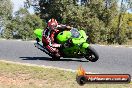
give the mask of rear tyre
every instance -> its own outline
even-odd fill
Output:
[[[99,56],[95,49],[90,46],[86,49],[86,53],[85,58],[90,61],[92,62],[96,62],[99,58]]]

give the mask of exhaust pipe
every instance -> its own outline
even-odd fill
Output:
[[[46,53],[50,53],[44,48],[46,47],[42,47],[44,46],[38,43],[34,43],[35,47],[36,47],[42,51]]]

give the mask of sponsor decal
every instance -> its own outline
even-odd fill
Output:
[[[128,74],[87,74],[83,68],[81,67],[83,66],[80,66],[77,72],[76,80],[79,85],[83,85],[87,83],[131,83],[131,76]]]

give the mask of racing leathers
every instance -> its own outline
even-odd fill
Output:
[[[62,31],[66,29],[70,30],[72,27],[64,25],[56,25],[58,26],[49,27],[51,28],[48,27],[44,30],[43,35],[42,42],[45,42],[45,36],[47,40],[48,38],[48,43],[47,44],[49,45],[46,46],[50,51],[51,52],[55,53],[57,56],[61,56],[59,54],[59,50],[57,48],[61,46],[61,44],[56,44],[58,43],[54,41],[55,34],[58,32]]]

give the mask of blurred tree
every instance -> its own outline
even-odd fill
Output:
[[[127,34],[127,28],[128,28],[126,23],[127,21],[127,17],[123,17],[126,15],[121,15],[125,12],[122,13],[119,9],[119,5],[118,7],[119,0],[31,0],[27,0],[27,4],[28,3],[38,9],[36,9],[34,10],[36,10],[37,15],[40,15],[41,18],[46,20],[47,21],[52,17],[54,17],[61,23],[67,24],[80,29],[84,29],[87,33],[89,37],[89,42],[93,43],[106,42],[111,44],[112,43],[122,43],[126,41],[127,39],[126,32]],[[125,5],[130,8],[131,8],[131,4],[127,2],[132,2],[129,0],[125,0],[125,3],[120,7],[122,8],[127,7]],[[81,2],[80,4],[76,4],[79,2],[78,1],[82,1]],[[120,38],[117,37],[118,34]],[[121,24],[121,26],[118,25]],[[35,5],[34,3],[35,1]],[[125,11],[126,13],[126,10]],[[120,41],[117,41],[118,40]]]
[[[11,23],[7,24],[4,34],[6,38],[14,38],[21,39],[25,40],[32,39],[35,37],[33,32],[34,30],[34,29],[38,28],[42,28],[42,30],[45,26],[44,22],[39,18],[41,17],[38,17],[38,16],[34,14],[34,15],[29,14],[28,10],[24,8],[20,8],[20,10],[15,13],[15,17],[12,18]],[[9,35],[11,36],[8,36]]]
[[[12,7],[13,9],[12,5],[11,0],[0,0],[0,31],[2,27],[2,31],[1,32],[2,32],[6,24],[7,24],[11,21],[9,21],[12,17]],[[1,33],[1,34],[2,34],[3,33]]]
[[[119,11],[118,23],[117,28],[116,41],[119,43],[117,44],[121,44],[125,41],[124,37],[122,40],[122,35],[123,37],[122,32],[123,31],[125,30],[122,29],[122,25],[124,20],[123,19],[125,15],[123,14],[126,13],[127,10],[130,9],[131,9],[132,3],[132,1],[130,0],[121,0],[120,13]],[[124,25],[123,24],[123,26],[124,26]]]
[[[132,42],[132,14],[128,13],[124,14],[128,16],[125,17],[129,17],[126,19],[128,19],[126,23],[127,23],[127,33],[126,34],[129,40],[130,39]]]

